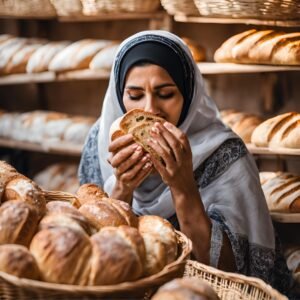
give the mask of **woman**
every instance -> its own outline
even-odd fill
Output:
[[[79,174],[81,184],[91,182],[98,184],[113,197],[131,203],[135,212],[139,215],[152,214],[161,216],[170,220],[174,226],[186,234],[193,241],[193,253],[196,259],[204,263],[229,271],[233,271],[261,278],[284,293],[289,287],[289,274],[284,261],[278,251],[272,224],[260,184],[257,169],[253,160],[242,141],[221,122],[216,105],[205,93],[202,77],[187,47],[178,37],[168,32],[160,31],[146,31],[130,37],[121,44],[115,60],[100,119],[92,128],[86,142],[81,159]],[[162,117],[167,121],[163,124],[155,124],[152,130],[152,137],[147,143],[163,158],[163,162],[144,152],[141,147],[134,143],[130,133],[110,143],[109,132],[112,122],[132,108],[141,108]]]

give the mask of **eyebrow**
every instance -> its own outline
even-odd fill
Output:
[[[175,86],[175,84],[169,83],[164,83],[166,84],[162,84],[154,87],[155,90],[161,89],[162,88],[171,86]],[[140,90],[145,90],[141,87],[137,86],[130,86],[132,85],[124,87],[127,89]]]

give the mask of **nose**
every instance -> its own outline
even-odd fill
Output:
[[[146,96],[146,104],[144,110],[147,112],[154,113],[152,114],[159,115],[160,113],[160,111],[159,106],[157,102],[157,99],[155,99],[155,95],[151,94],[153,93],[148,93]]]

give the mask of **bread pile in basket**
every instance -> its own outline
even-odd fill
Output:
[[[78,189],[77,194],[80,204],[79,210],[70,203],[62,201],[51,201],[47,203],[45,192],[35,183],[19,173],[11,166],[0,160],[1,199],[0,214],[0,270],[16,276],[56,283],[83,285],[109,285],[136,280],[143,277],[155,274],[163,269],[168,264],[176,260],[178,254],[176,233],[171,224],[159,216],[147,216],[137,217],[126,202],[108,198],[107,194],[97,186],[93,184],[85,184]]]

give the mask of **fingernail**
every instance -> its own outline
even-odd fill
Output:
[[[172,127],[172,125],[170,123],[166,122],[163,124],[167,129],[171,129]]]
[[[146,164],[145,165],[143,168],[143,169],[147,169],[151,167],[152,164],[149,162]]]

